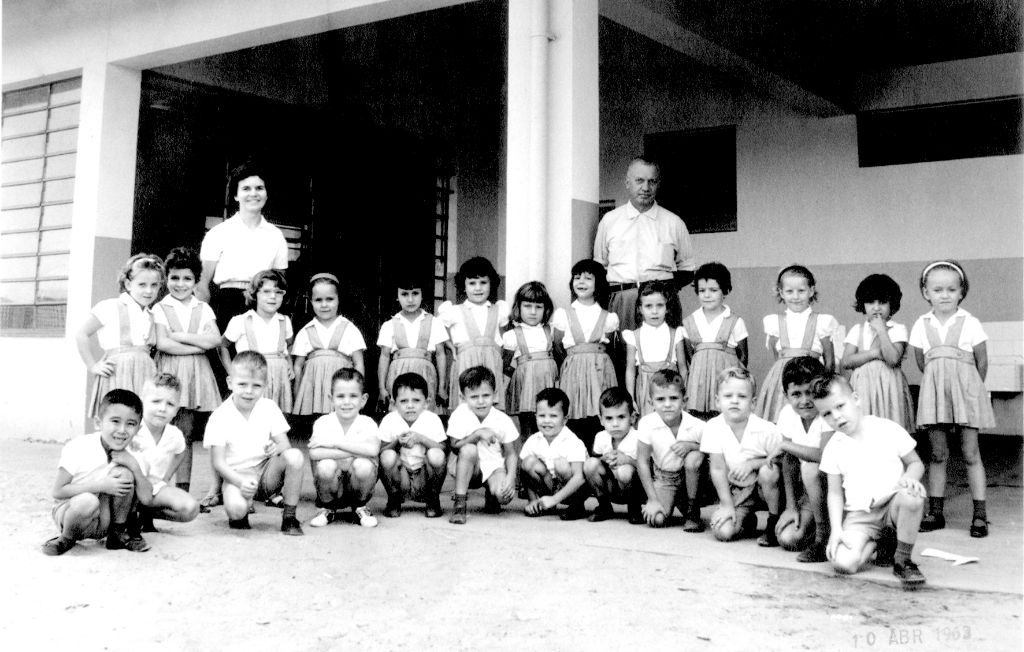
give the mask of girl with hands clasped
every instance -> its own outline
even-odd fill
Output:
[[[507,413],[517,420],[521,435],[527,436],[538,431],[536,420],[537,394],[542,390],[557,386],[558,369],[553,353],[553,332],[549,324],[553,311],[553,303],[543,283],[532,281],[523,285],[516,293],[511,316],[513,327],[503,335],[503,353],[506,375],[510,376],[507,395]]]
[[[682,378],[686,378],[686,367],[683,346],[683,331],[680,327],[681,308],[677,294],[671,284],[659,281],[652,281],[644,284],[639,290],[635,309],[637,322],[643,322],[639,329],[623,331],[622,336],[626,346],[625,384],[639,410],[641,418],[655,411],[649,390],[650,378],[659,370],[677,370]]]

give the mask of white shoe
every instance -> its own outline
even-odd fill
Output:
[[[358,518],[360,526],[368,528],[376,527],[378,524],[378,520],[373,515],[368,508],[364,506],[355,508],[354,512]]]
[[[311,519],[310,526],[315,527],[324,527],[335,520],[335,515],[334,511],[323,508],[321,508],[315,516]]]

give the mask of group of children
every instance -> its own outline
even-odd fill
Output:
[[[309,525],[324,527],[348,508],[363,527],[378,524],[366,506],[379,477],[389,494],[384,516],[398,517],[405,499],[424,502],[428,518],[442,515],[439,495],[447,473],[455,475],[453,523],[466,523],[468,489],[485,486],[485,512],[497,512],[519,492],[528,496],[526,515],[545,516],[564,503],[561,519],[607,520],[623,502],[631,522],[663,527],[679,508],[685,531],[703,531],[698,490],[705,467],[720,501],[709,522],[715,537],[728,541],[755,530],[755,509],[767,507],[769,523],[757,543],[800,550],[799,561],[832,561],[840,571],[853,572],[875,554],[875,564],[895,558],[895,573],[911,586],[924,580],[908,556],[917,532],[942,528],[947,434],[959,431],[975,504],[971,536],[986,536],[985,481],[977,445],[977,429],[995,425],[984,387],[986,338],[979,322],[958,306],[969,289],[965,272],[954,260],[931,263],[921,275],[921,292],[933,309],[908,332],[890,319],[900,308],[901,290],[887,275],[869,275],[856,290],[856,307],[867,319],[850,330],[841,362],[851,378],[834,374],[836,319],[813,311],[816,280],[807,268],[795,265],[781,270],[775,290],[786,311],[763,319],[767,343],[776,360],[759,391],[746,367],[748,332],[723,301],[732,289],[729,271],[719,263],[704,264],[694,275],[700,308],[683,319],[676,288],[658,280],[642,286],[635,306],[640,328],[620,334],[625,347],[624,387],[619,387],[612,352],[620,341],[618,317],[607,310],[608,288],[603,266],[590,259],[572,267],[570,307],[556,309],[542,282],[519,287],[511,308],[497,297],[499,277],[486,258],[471,258],[455,276],[460,303],[444,302],[435,317],[422,309],[422,289],[413,280],[397,284],[398,311],[380,330],[379,393],[392,410],[378,425],[364,414],[364,340],[356,327],[338,314],[340,282],[330,273],[313,276],[309,296],[315,318],[293,337],[290,320],[278,312],[288,286],[282,273],[270,269],[254,276],[248,293],[253,309],[232,319],[221,337],[212,310],[192,294],[200,265],[194,253],[176,248],[166,262],[146,254],[132,257],[121,276],[122,296],[98,304],[78,334],[79,349],[96,382],[97,435],[88,435],[92,467],[63,457],[54,493],[61,502],[53,513],[63,533],[43,548],[60,555],[78,539],[109,531],[108,545],[140,551],[150,517],[191,520],[201,507],[189,495],[185,437],[170,421],[192,429],[194,412],[212,412],[204,432],[217,482],[204,503],[223,503],[232,528],[246,528],[254,498],[284,507],[283,533],[303,534],[295,514],[305,459],[289,442],[287,414],[316,417],[308,447],[320,508]],[[931,442],[928,511],[924,511],[923,465],[914,450],[915,413],[900,365],[909,342],[924,373],[915,421]],[[219,347],[228,377],[229,399],[221,403],[206,352]],[[106,354],[97,362],[90,351],[93,332]],[[573,429],[597,432],[589,449]],[[599,506],[588,515],[583,502],[593,494]],[[166,280],[168,295],[151,310]],[[79,437],[64,452],[86,447]],[[166,485],[177,472],[178,488]]]

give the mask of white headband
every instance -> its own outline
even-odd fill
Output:
[[[922,283],[926,281],[928,273],[933,269],[940,266],[948,267],[953,269],[957,272],[961,279],[962,284],[965,280],[965,276],[963,271],[957,264],[947,261],[937,261],[928,265],[921,274]]]

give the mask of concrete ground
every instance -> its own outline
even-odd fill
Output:
[[[385,497],[380,485],[371,504],[382,523],[372,531],[341,522],[294,539],[279,534],[280,511],[259,506],[251,532],[229,531],[222,508],[189,524],[159,523],[148,553],[109,552],[91,541],[56,559],[42,556],[38,545],[56,533],[50,518],[50,492],[60,451],[59,443],[0,440],[0,543],[3,584],[0,636],[5,649],[151,650],[341,650],[346,649],[545,650],[605,649],[792,650],[799,649],[1022,650],[1023,537],[1020,438],[990,437],[981,442],[989,475],[990,537],[979,541],[968,536],[970,500],[959,464],[951,462],[946,530],[921,535],[914,554],[929,583],[920,592],[903,592],[890,570],[872,567],[853,577],[836,577],[828,564],[796,564],[793,553],[758,548],[752,539],[723,545],[710,535],[629,525],[624,518],[600,524],[524,518],[520,500],[499,516],[481,515],[482,495],[471,496],[469,522],[465,527],[423,518],[421,505],[411,504],[399,520],[380,516]],[[981,558],[978,563],[960,566],[918,554],[927,547]],[[315,512],[308,468],[299,516],[305,525]],[[205,453],[197,448],[195,495],[205,488],[209,470]]]

